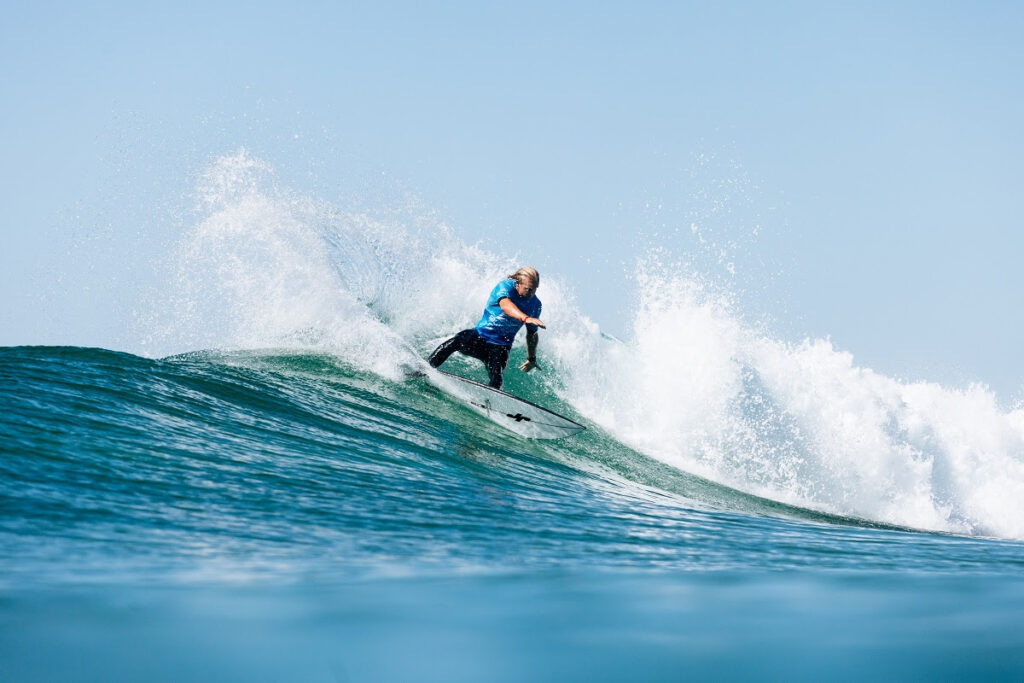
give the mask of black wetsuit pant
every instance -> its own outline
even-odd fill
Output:
[[[491,387],[498,389],[502,386],[503,378],[503,372],[508,362],[510,347],[492,344],[484,340],[475,329],[471,328],[460,332],[437,347],[428,359],[428,363],[433,367],[437,368],[449,358],[453,353],[457,351],[483,361],[489,374]]]

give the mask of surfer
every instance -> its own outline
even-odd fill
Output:
[[[547,327],[539,318],[542,306],[535,294],[539,284],[540,276],[536,269],[527,266],[521,268],[497,284],[489,295],[482,317],[475,327],[463,330],[437,347],[428,359],[428,363],[436,369],[457,351],[483,361],[489,374],[491,388],[499,389],[502,385],[503,374],[514,338],[524,324],[527,329],[527,360],[519,366],[525,373],[540,367],[535,359],[539,334],[536,330]]]

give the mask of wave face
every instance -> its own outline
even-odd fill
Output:
[[[0,652],[0,672],[10,680],[543,680],[551,678],[678,680],[682,671],[709,678],[749,679],[798,664],[808,675],[855,680],[906,671],[996,679],[1024,669],[1019,631],[1024,543],[895,529],[782,504],[697,477],[625,445],[549,386],[515,378],[516,390],[589,423],[589,431],[562,441],[531,442],[505,432],[421,379],[393,381],[329,354],[290,350],[192,353],[157,360],[96,348],[18,347],[0,349]]]
[[[541,335],[545,373],[528,381],[507,372],[512,391],[551,395],[613,442],[674,470],[744,494],[817,513],[924,530],[1011,539],[1024,539],[1024,410],[1004,410],[986,387],[948,388],[932,383],[900,381],[855,365],[852,356],[821,339],[787,344],[749,325],[721,289],[652,257],[636,266],[637,299],[629,338],[621,342],[607,336],[575,302],[574,284],[545,272],[540,293],[549,329]],[[182,236],[169,269],[169,281],[141,317],[142,340],[135,351],[152,357],[203,349],[282,349],[328,355],[359,372],[393,381],[441,340],[478,319],[484,295],[500,277],[521,263],[460,242],[449,229],[416,207],[386,215],[355,214],[278,187],[270,168],[243,150],[215,162],[200,178],[198,221]],[[466,364],[459,369],[471,375],[478,369]]]
[[[712,570],[793,568],[975,570],[984,547],[984,571],[1016,570],[1022,558],[1019,544],[887,530],[754,497],[678,471],[623,445],[597,427],[561,442],[528,442],[499,429],[421,379],[398,383],[348,366],[334,356],[291,352],[192,353],[158,361],[94,348],[20,347],[0,349],[5,411],[0,420],[0,503],[5,511],[0,528],[0,554],[7,582],[180,580],[287,579],[322,574],[351,577],[540,567]],[[535,397],[573,415],[574,407],[546,389]]]

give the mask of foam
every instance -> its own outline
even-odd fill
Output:
[[[754,494],[819,511],[929,530],[1024,539],[1024,412],[1001,410],[992,391],[980,385],[957,390],[926,382],[906,383],[857,366],[850,353],[835,349],[828,340],[805,340],[797,345],[773,340],[743,325],[726,300],[707,291],[697,281],[672,275],[642,277],[642,293],[631,342],[622,345],[596,339],[584,355],[573,349],[561,357],[568,398],[580,411],[626,443],[669,464]]]
[[[665,463],[748,492],[820,511],[924,529],[1024,539],[1024,410],[1003,411],[986,387],[948,388],[931,383],[906,383],[857,366],[852,355],[819,338],[794,344],[771,338],[745,324],[725,295],[696,278],[648,259],[637,267],[638,302],[629,340],[610,339],[576,304],[569,283],[545,272],[540,293],[545,305],[542,351],[563,399],[615,438]],[[416,213],[396,214],[389,219],[353,214],[279,188],[269,167],[242,150],[217,161],[199,178],[199,219],[181,237],[169,286],[153,309],[168,313],[150,321],[149,352],[170,353],[199,349],[289,347],[326,351],[368,371],[393,379],[442,339],[474,322],[494,281],[521,263],[459,242],[445,225]]]
[[[396,213],[387,219],[345,212],[329,204],[280,188],[269,167],[243,149],[217,160],[199,176],[197,189],[199,219],[184,231],[170,260],[167,287],[155,297],[142,321],[147,331],[140,350],[153,356],[203,349],[301,348],[335,354],[359,368],[393,378],[440,339],[468,325],[482,310],[481,292],[493,287],[495,277],[514,269],[512,261],[457,242],[444,224],[420,216]]]

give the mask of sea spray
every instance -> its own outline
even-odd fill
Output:
[[[540,295],[548,327],[541,339],[542,374],[532,374],[605,432],[647,455],[679,469],[740,490],[796,506],[883,523],[956,533],[1024,538],[1024,411],[1002,411],[991,392],[978,386],[961,389],[900,381],[857,366],[850,354],[821,339],[792,343],[774,338],[746,322],[726,289],[710,285],[692,270],[669,267],[654,257],[641,260],[635,278],[637,302],[628,339],[616,341],[574,303],[573,286],[557,273],[544,273]],[[350,213],[279,187],[269,167],[242,150],[213,164],[200,178],[198,219],[182,236],[174,257],[174,277],[154,309],[170,313],[153,337],[164,352],[232,348],[294,348],[331,354],[347,365],[393,379],[445,337],[476,322],[487,290],[518,264],[513,258],[461,243],[443,223],[422,215],[377,217]]]
[[[837,351],[826,341],[806,341],[794,347],[762,340],[757,349],[756,362],[771,392],[808,433],[808,454],[822,484],[816,493],[795,488],[799,496],[814,495],[831,510],[848,511],[872,519],[892,521],[921,528],[1016,538],[1024,537],[1024,415],[1020,410],[1002,411],[991,391],[977,384],[964,389],[951,389],[929,382],[902,382],[856,366],[850,353]]]
[[[927,382],[905,383],[856,366],[850,353],[835,349],[828,340],[806,340],[796,345],[777,340],[744,325],[727,298],[696,280],[641,267],[641,288],[632,338],[624,343],[595,338],[584,355],[574,349],[559,358],[565,397],[583,414],[632,447],[671,465],[758,496],[829,513],[931,530],[1014,538],[1024,538],[1024,411],[1003,411],[985,386],[951,389]]]

